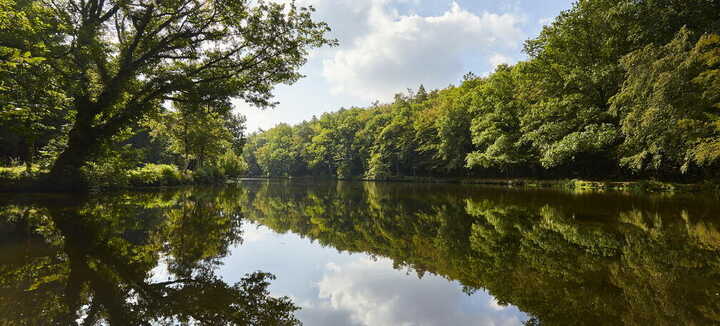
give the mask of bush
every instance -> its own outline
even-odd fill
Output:
[[[46,190],[42,185],[48,182],[48,171],[39,167],[37,164],[33,164],[31,168],[31,173],[28,173],[25,165],[19,166],[0,167],[0,192],[11,191],[11,192],[20,191],[29,191]]]
[[[221,182],[225,179],[225,171],[220,167],[211,165],[209,166],[201,167],[194,171],[193,172],[193,182],[200,184],[209,184]]]
[[[127,173],[130,185],[139,187],[148,186],[173,186],[185,183],[187,179],[177,167],[173,165],[155,164],[147,164],[142,167],[131,170]]]
[[[117,162],[107,161],[100,162],[90,162],[81,168],[82,175],[89,186],[96,188],[115,188],[126,187],[128,184],[128,178],[126,173],[127,167],[122,164],[117,164]]]
[[[23,166],[14,166],[12,167],[0,167],[0,180],[5,181],[16,181],[22,178],[26,173],[26,168]]]
[[[140,151],[132,148],[132,145],[126,145],[119,148],[113,149],[106,149],[106,155],[103,155],[102,158],[94,162],[89,162],[81,168],[81,172],[87,184],[92,188],[116,188],[127,187],[129,183],[127,171],[138,165],[140,158]]]
[[[232,178],[237,178],[245,175],[248,170],[248,165],[242,157],[237,155],[233,151],[229,151],[220,157],[218,161],[218,165],[224,172],[225,177]]]

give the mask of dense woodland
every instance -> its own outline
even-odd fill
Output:
[[[0,164],[14,168],[0,168],[0,179],[6,184],[26,177],[59,190],[84,189],[91,184],[106,186],[174,184],[207,181],[248,174],[256,176],[313,176],[378,179],[412,176],[440,177],[635,178],[694,181],[718,178],[720,161],[720,3],[713,0],[581,0],[561,14],[536,37],[524,43],[528,59],[512,66],[500,65],[490,76],[465,75],[459,85],[437,90],[416,89],[395,96],[394,102],[340,110],[293,126],[282,124],[269,130],[246,136],[243,117],[232,114],[233,100],[242,100],[259,107],[274,107],[272,91],[276,84],[291,84],[303,76],[298,72],[311,48],[336,45],[337,40],[327,39],[328,25],[312,20],[312,8],[271,2],[212,0],[203,5],[196,1],[108,1],[0,0]]]
[[[535,38],[525,42],[525,52],[529,59],[511,66],[501,65],[489,76],[466,75],[460,85],[429,91],[423,87],[396,95],[393,103],[338,110],[293,126],[282,124],[249,137],[244,156],[252,174],[260,176],[292,176],[319,175],[353,178],[383,179],[404,176],[587,178],[600,179],[625,178],[654,178],[670,180],[697,180],[718,177],[720,150],[720,2],[699,0],[682,1],[648,0],[642,1],[586,0],[577,2],[572,9],[562,13]]]

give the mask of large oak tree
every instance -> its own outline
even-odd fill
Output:
[[[41,0],[15,2],[16,11],[36,11],[41,6],[43,14],[32,18],[57,26],[44,35],[44,39],[20,45],[25,49],[46,58],[45,62],[61,80],[62,87],[72,102],[68,114],[74,117],[66,150],[60,154],[51,170],[52,183],[63,188],[82,189],[84,185],[79,170],[85,163],[98,157],[110,143],[112,137],[147,115],[174,101],[181,101],[188,94],[200,94],[191,100],[201,103],[240,99],[259,107],[273,107],[272,90],[279,83],[292,83],[302,77],[298,70],[305,62],[309,49],[336,43],[325,36],[329,29],[325,23],[312,21],[312,7],[298,7],[292,2],[283,4],[273,2],[242,0]]]

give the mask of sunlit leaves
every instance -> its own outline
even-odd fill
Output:
[[[692,164],[710,164],[720,155],[717,151],[717,130],[712,124],[718,120],[718,111],[714,106],[718,96],[717,82],[713,76],[717,74],[717,39],[717,35],[704,36],[695,44],[690,30],[682,29],[673,41],[663,46],[652,45],[631,54],[623,59],[623,63],[628,72],[628,77],[622,89],[612,100],[613,108],[622,118],[622,131],[625,140],[621,149],[621,163],[635,170],[653,170],[657,171],[679,169],[686,172]]]

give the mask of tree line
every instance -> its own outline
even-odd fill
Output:
[[[535,38],[525,42],[524,51],[529,58],[514,65],[501,65],[488,76],[466,75],[458,86],[429,91],[423,87],[396,95],[392,103],[375,103],[369,107],[342,109],[296,125],[281,124],[249,136],[243,156],[251,174],[261,176],[295,176],[318,175],[349,178],[383,179],[406,176],[456,177],[625,178],[652,178],[678,180],[694,180],[718,177],[720,152],[720,19],[720,3],[707,0],[674,1],[666,0],[628,1],[606,0],[582,0],[563,12]]]

